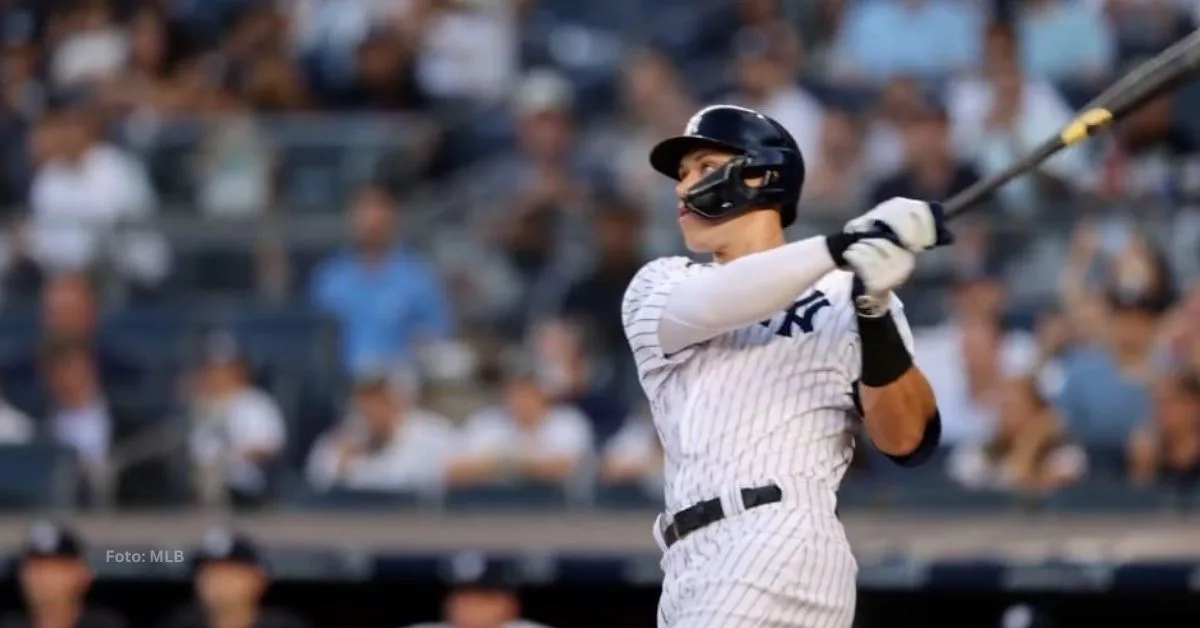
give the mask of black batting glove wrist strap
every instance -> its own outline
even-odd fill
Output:
[[[826,236],[826,244],[831,257],[838,268],[845,269],[847,264],[843,255],[850,245],[861,239],[861,234],[840,232]]]
[[[883,315],[874,317],[856,316],[860,339],[861,367],[860,383],[865,386],[876,388],[882,388],[894,382],[904,375],[913,365],[912,357],[904,343],[891,313],[889,312]]]

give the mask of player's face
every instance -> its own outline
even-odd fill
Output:
[[[722,220],[710,220],[688,210],[684,202],[688,191],[704,177],[718,170],[736,156],[731,153],[705,148],[691,152],[684,157],[680,165],[680,179],[676,187],[678,219],[686,246],[691,251],[697,253],[715,253],[734,241],[740,228],[738,222],[745,214]],[[762,184],[762,178],[746,179],[747,186],[754,187]]]
[[[500,628],[517,617],[517,604],[511,595],[501,592],[464,590],[453,593],[446,601],[446,613],[449,623],[456,628]]]
[[[256,568],[243,565],[214,562],[201,568],[197,574],[195,584],[198,596],[203,605],[208,608],[218,608],[230,606],[240,606],[249,603],[256,603],[264,591],[266,583],[262,572]]]
[[[87,589],[90,579],[87,569],[79,560],[70,558],[36,558],[27,560],[21,565],[20,580],[24,595],[31,605],[60,604],[77,600],[83,596]]]

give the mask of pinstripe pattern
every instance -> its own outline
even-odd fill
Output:
[[[741,513],[737,490],[773,482],[784,488],[784,501],[730,517],[684,538],[663,555],[664,582],[658,621],[660,628],[750,627],[807,628],[849,628],[854,615],[856,565],[835,512],[836,492],[854,451],[851,430],[856,419],[850,393],[859,373],[859,349],[849,273],[834,271],[796,299],[810,309],[823,295],[829,304],[811,310],[812,332],[793,329],[781,335],[781,327],[802,318],[781,311],[765,324],[735,330],[667,357],[658,345],[657,324],[672,288],[689,275],[712,268],[677,257],[653,260],[637,273],[626,293],[622,309],[623,323],[665,452],[665,502],[670,513],[704,500],[720,496],[726,512]],[[908,333],[902,315],[896,322]]]

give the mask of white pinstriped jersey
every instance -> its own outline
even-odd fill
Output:
[[[674,286],[691,274],[708,272],[715,266],[695,263],[681,256],[651,260],[636,274],[625,294],[622,310],[623,323],[665,452],[665,499],[668,513],[720,495],[732,487],[754,487],[776,480],[794,478],[837,490],[855,448],[851,432],[857,414],[851,394],[860,372],[859,342],[852,296],[853,274],[842,271],[830,272],[796,300],[791,307],[758,324],[735,330],[666,356],[658,342],[659,318]],[[911,334],[897,299],[893,299],[893,316],[911,351]]]

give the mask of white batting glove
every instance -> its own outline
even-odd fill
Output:
[[[881,225],[891,230],[904,247],[915,253],[930,249],[939,243],[939,221],[930,204],[923,201],[898,197],[887,200],[860,216],[849,221],[844,228],[845,233],[864,233],[879,229]]]
[[[890,306],[892,292],[906,282],[915,269],[916,257],[914,253],[886,238],[867,238],[850,245],[843,255],[848,265],[863,283],[866,293],[856,299],[856,306],[860,314],[866,316],[880,316],[886,313]]]

